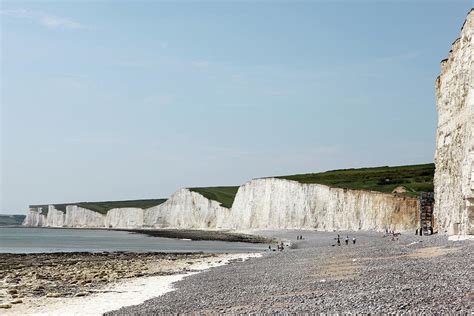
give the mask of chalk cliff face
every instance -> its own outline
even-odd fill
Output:
[[[66,207],[65,221],[64,226],[69,227],[76,227],[83,228],[90,227],[94,228],[105,227],[104,219],[104,215],[90,210],[73,205],[71,205]]]
[[[101,228],[105,227],[105,216],[96,212],[73,205],[66,206],[66,212],[61,211],[56,209],[53,205],[49,205],[47,215],[44,211],[34,208],[30,209],[23,223],[24,226],[47,227],[66,227],[89,228]]]
[[[414,230],[418,225],[418,199],[401,197],[390,194],[365,191],[339,189],[317,184],[303,184],[293,181],[271,178],[251,181],[239,188],[232,209],[224,208],[217,202],[206,198],[198,193],[185,189],[180,190],[164,203],[148,209],[126,208],[110,210],[106,216],[75,206],[67,206],[65,214],[50,205],[47,217],[32,210],[25,221],[25,225],[32,226],[65,227],[130,228],[175,228],[198,229],[234,229],[238,230],[257,229],[300,228],[326,230],[383,230],[387,229],[402,230]]]
[[[228,227],[228,222],[231,212],[228,208],[223,207],[217,202],[206,198],[200,194],[191,191],[187,189],[181,189],[175,193],[164,203],[155,207],[145,210],[144,219],[144,226],[156,228],[193,228],[197,229],[204,228],[216,229]]]
[[[435,219],[440,232],[445,232],[449,234],[473,234],[474,214],[474,113],[474,91],[473,68],[474,50],[473,45],[474,23],[474,10],[470,11],[461,32],[461,36],[454,43],[447,59],[441,62],[441,73],[436,82],[436,90],[438,117],[438,122],[435,163],[436,169],[434,181],[435,191]]]
[[[42,210],[41,210],[30,208],[27,215],[24,220],[23,225],[23,226],[34,227],[40,227],[47,226],[46,221],[46,216],[44,215]]]
[[[144,210],[139,208],[116,208],[108,211],[105,220],[105,227],[110,228],[142,228],[144,224]]]
[[[386,229],[404,230],[415,229],[418,225],[418,200],[413,198],[399,197],[389,194],[374,192],[333,188],[324,185],[312,184],[303,184],[293,181],[272,178],[254,180],[240,187],[232,208],[232,228],[244,229],[249,228],[309,228],[323,230],[377,230],[381,231]]]
[[[60,227],[65,226],[65,219],[66,215],[65,213],[61,211],[56,209],[53,205],[49,205],[48,208],[48,212],[46,217],[45,226],[52,227]]]

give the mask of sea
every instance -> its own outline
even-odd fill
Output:
[[[264,251],[268,245],[236,242],[193,240],[153,237],[142,234],[108,230],[45,228],[0,227],[0,253],[42,253],[65,252],[114,252],[121,251],[142,253],[147,252],[184,252],[233,253],[258,252]]]

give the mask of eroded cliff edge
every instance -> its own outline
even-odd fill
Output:
[[[215,229],[245,230],[250,229],[277,229],[284,228],[330,230],[378,230],[393,229],[398,231],[415,230],[418,226],[419,203],[417,198],[404,197],[393,194],[370,191],[334,188],[318,184],[303,184],[295,181],[273,178],[252,180],[239,188],[231,209],[224,207],[217,202],[206,198],[200,194],[186,189],[182,189],[173,194],[165,203],[146,209],[135,208],[113,209],[103,214],[75,206],[67,206],[65,213],[50,206],[46,215],[35,209],[31,209],[23,225],[30,226],[55,227],[137,228],[149,229],[156,228]]]
[[[435,194],[435,220],[439,231],[454,235],[474,234],[474,140],[473,136],[474,130],[474,93],[473,66],[474,50],[473,45],[474,23],[474,10],[471,10],[466,19],[461,31],[461,35],[452,45],[448,58],[441,62],[441,73],[436,82],[436,92],[438,119],[435,162],[436,168],[434,180]]]

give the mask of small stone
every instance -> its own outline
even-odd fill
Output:
[[[79,297],[87,296],[89,293],[87,292],[79,292],[74,296]]]
[[[8,309],[12,308],[12,305],[10,304],[0,304],[0,309]]]
[[[52,297],[50,298],[60,297],[62,296],[61,293],[53,292],[49,292],[51,293],[47,293],[46,297]]]
[[[17,300],[11,301],[11,304],[20,304],[24,302],[20,299],[15,299]]]

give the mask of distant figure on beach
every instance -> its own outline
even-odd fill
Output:
[[[345,239],[345,243],[347,246],[349,242],[349,238],[347,235]]]
[[[415,235],[418,235],[418,229],[416,229]]]
[[[340,246],[340,238],[338,234],[337,241],[338,246]]]
[[[268,247],[269,251],[273,250],[272,249],[270,244]]]
[[[356,244],[356,239],[354,236],[352,240],[354,245]]]

